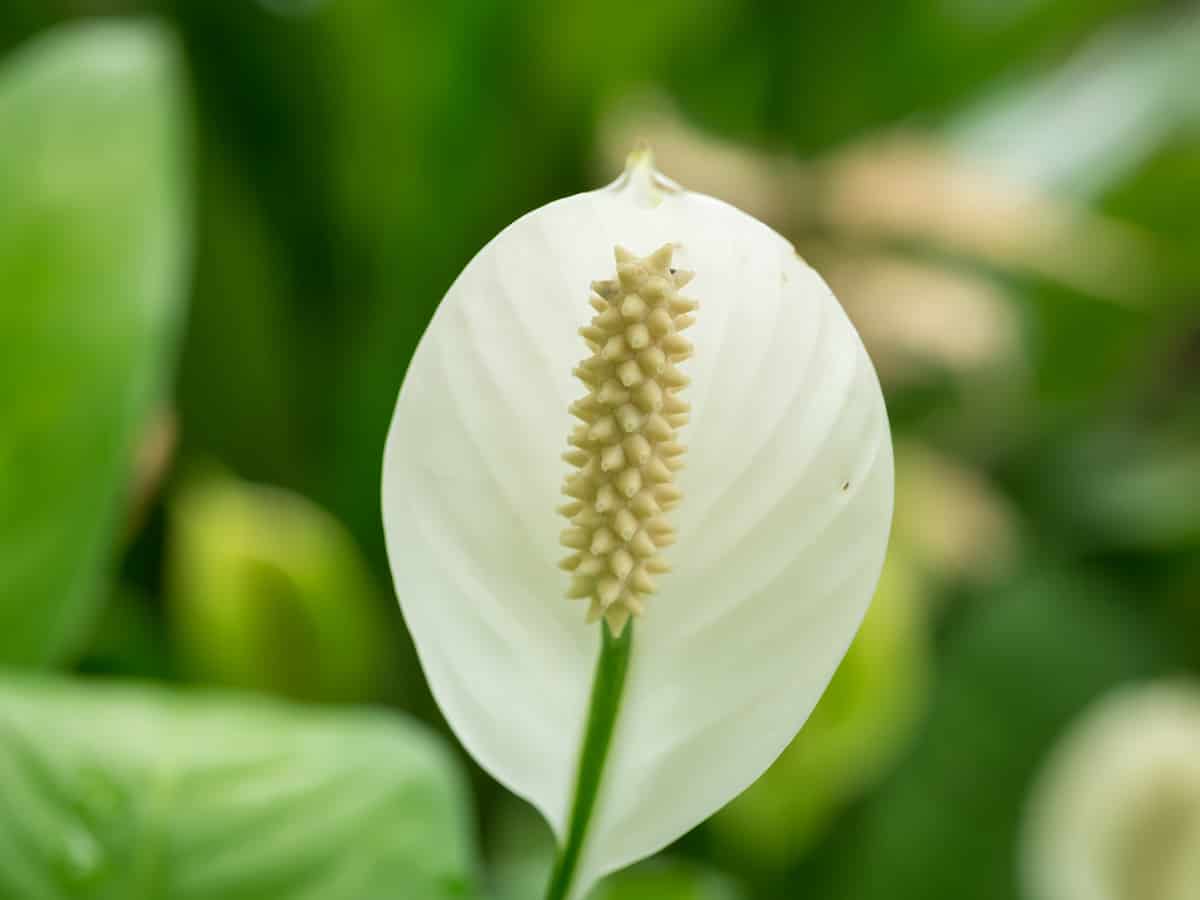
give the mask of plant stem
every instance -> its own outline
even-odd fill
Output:
[[[602,645],[595,673],[576,780],[576,786],[565,844],[558,852],[545,900],[565,900],[569,895],[601,783],[605,765],[620,706],[633,641],[633,621],[628,622],[620,637],[614,637],[606,624],[601,621]]]

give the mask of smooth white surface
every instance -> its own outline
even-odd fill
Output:
[[[657,851],[711,814],[754,781],[788,744],[815,705],[863,618],[882,564],[891,517],[893,485],[891,441],[878,381],[858,337],[827,287],[778,234],[727,204],[686,191],[669,192],[652,208],[623,180],[608,188],[559,200],[517,220],[473,259],[445,296],[418,348],[400,393],[385,452],[382,512],[397,594],[435,697],[459,739],[486,771],[540,809],[560,839],[565,827],[599,639],[597,627],[584,625],[585,606],[562,598],[568,577],[557,569],[563,451],[572,421],[566,407],[584,391],[570,372],[589,352],[575,330],[589,320],[589,281],[614,277],[614,244],[644,255],[668,241],[678,244],[674,265],[697,272],[683,293],[701,301],[689,336],[697,350],[684,367],[694,382],[682,395],[694,408],[680,440],[688,446],[687,466],[677,478],[685,500],[672,514],[680,539],[665,555],[674,567],[635,626],[634,651],[621,714],[573,896],[581,897],[596,878]]]

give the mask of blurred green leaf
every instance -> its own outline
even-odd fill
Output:
[[[143,591],[131,585],[121,585],[114,590],[104,606],[84,651],[77,664],[77,670],[86,673],[142,678],[162,678],[172,674],[169,643],[166,639],[156,608]]]
[[[1099,25],[1142,4],[1145,0],[903,0],[883,4],[873,0],[797,4],[740,0],[735,11],[682,46],[666,40],[660,52],[682,57],[688,63],[672,76],[669,86],[682,97],[689,112],[715,127],[811,152],[892,123],[950,115],[973,101],[982,87],[1026,69],[1032,60],[1051,60],[1085,40]]]
[[[549,827],[533,808],[511,795],[503,795],[485,831],[489,869],[490,895],[498,900],[524,900],[544,894],[554,861],[554,841]]]
[[[383,712],[306,712],[268,702],[140,687],[18,680],[0,684],[0,896],[36,900],[150,900],[303,900],[439,900],[474,897],[472,849],[462,779],[445,746],[419,725]]]
[[[996,90],[955,123],[949,135],[959,152],[1024,183],[1071,192],[1080,197],[1093,196],[1129,176],[1171,138],[1175,130],[1200,124],[1200,100],[1194,87],[1200,75],[1200,10],[1183,6],[1147,21],[1113,27],[1095,37],[1065,65]]]
[[[363,700],[378,696],[386,669],[388,632],[382,619],[383,600],[354,541],[341,523],[302,496],[282,489],[241,482],[226,475],[196,476],[172,498],[168,552],[168,595],[173,639],[185,670],[199,680],[276,692],[299,699],[332,701]]]
[[[657,859],[615,874],[607,879],[588,896],[588,900],[741,900],[746,896],[732,880],[709,867],[676,860]],[[495,900],[533,900],[544,893],[553,858],[547,853],[544,858],[533,858],[508,862],[497,875]]]
[[[600,886],[594,893],[593,900],[738,900],[745,895],[728,879],[706,867],[677,861],[655,860],[614,876]]]
[[[1165,239],[1178,243],[1180,255],[1187,255],[1192,274],[1200,270],[1200,261],[1195,259],[1194,248],[1200,236],[1200,221],[1188,211],[1194,209],[1193,202],[1180,203],[1180,198],[1200,199],[1200,127],[1192,127],[1157,146],[1153,154],[1135,171],[1114,186],[1103,199],[1107,212],[1126,221],[1135,222],[1155,231]],[[1200,97],[1196,97],[1193,117],[1200,121]]]
[[[0,67],[0,347],[0,620],[0,662],[38,665],[59,661],[74,650],[107,590],[105,579],[134,446],[150,407],[161,399],[180,317],[188,242],[185,164],[185,108],[178,50],[170,34],[156,24],[124,23],[62,27],[25,46]]]
[[[179,369],[178,410],[187,425],[185,453],[217,457],[248,476],[291,485],[301,482],[309,451],[298,420],[310,403],[292,380],[299,367],[294,312],[288,308],[294,294],[279,237],[266,220],[261,197],[223,142],[205,137],[198,151],[197,182],[199,197],[194,285]]]
[[[1039,486],[1046,498],[1045,518],[1055,517],[1061,530],[1080,539],[1088,546],[1110,549],[1194,554],[1200,547],[1200,458],[1194,437],[1184,440],[1174,436],[1103,431],[1086,437],[1065,450],[1049,469]]]

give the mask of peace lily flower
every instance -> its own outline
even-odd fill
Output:
[[[820,697],[864,616],[883,562],[892,508],[892,448],[878,380],[856,333],[828,288],[780,235],[726,203],[686,191],[653,170],[648,152],[634,152],[623,176],[606,188],[556,201],[519,219],[490,242],[466,267],[439,306],[405,376],[385,450],[382,499],[387,545],[399,599],[433,694],[458,738],[486,771],[542,812],[560,844],[547,900],[580,900],[600,877],[658,851],[752,784],[791,741]]]
[[[1026,893],[1034,900],[1197,900],[1200,896],[1200,684],[1180,679],[1126,687],[1100,700],[1081,717],[1055,749],[1034,788],[1023,831],[1023,870]]]

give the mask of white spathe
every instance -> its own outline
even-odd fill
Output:
[[[673,265],[696,272],[685,293],[699,300],[686,396],[694,411],[680,438],[689,451],[678,480],[685,499],[672,514],[679,542],[665,554],[671,565],[636,628],[623,703],[572,897],[582,897],[598,878],[655,852],[709,816],[753,782],[786,747],[809,715],[842,658],[869,604],[885,554],[893,501],[892,447],[880,386],[858,336],[828,287],[781,236],[729,204],[678,188],[641,159],[610,187],[553,202],[513,222],[473,259],[448,291],[416,351],[399,396],[383,459],[383,517],[396,590],[434,696],[461,742],[486,771],[542,812],[561,841],[566,827],[600,637],[597,625],[585,625],[586,603],[562,599],[568,576],[558,569],[561,481],[570,468],[559,459],[574,421],[566,410],[581,391],[572,371],[589,352],[576,330],[590,320],[589,283],[613,276],[616,244],[644,256],[669,241],[676,246]]]

